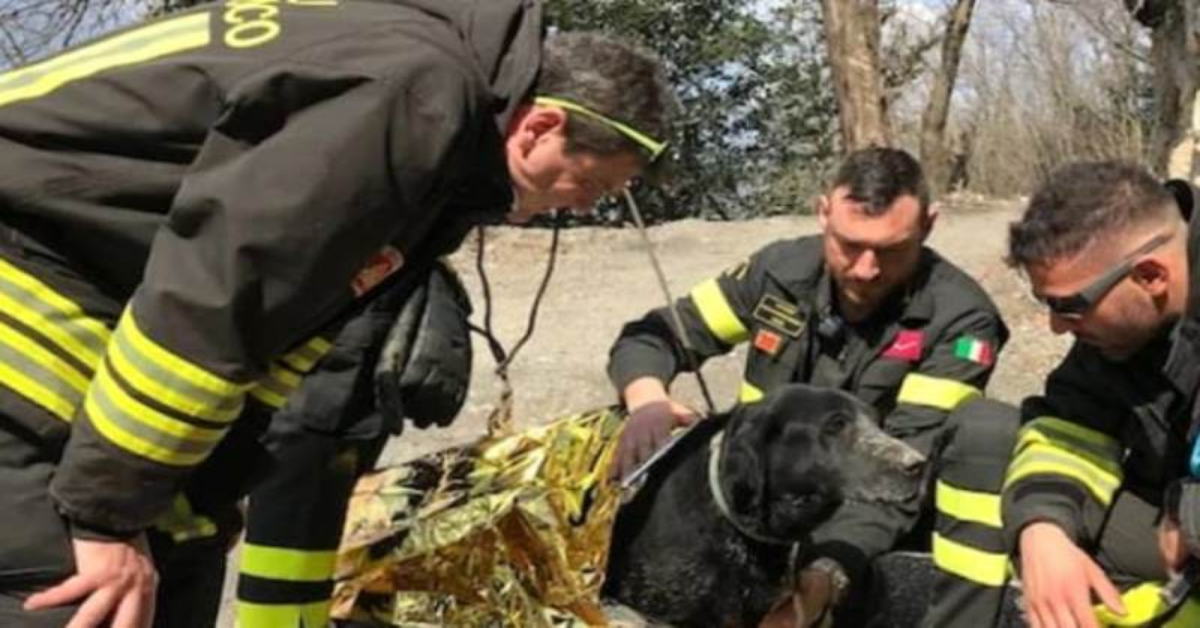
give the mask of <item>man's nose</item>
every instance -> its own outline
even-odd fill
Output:
[[[881,271],[878,263],[878,259],[875,254],[871,249],[866,249],[856,258],[851,268],[851,276],[855,279],[861,281],[871,281],[878,277]]]

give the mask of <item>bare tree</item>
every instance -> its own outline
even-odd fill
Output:
[[[849,151],[872,145],[889,145],[891,135],[879,56],[880,44],[880,14],[877,0],[822,0],[827,43],[839,108],[843,149]]]
[[[127,19],[136,9],[137,0],[5,0],[0,6],[0,68],[20,65],[71,45],[95,33],[107,30]]]
[[[1195,152],[1200,149],[1197,138],[1200,133],[1200,111],[1197,111],[1197,88],[1200,84],[1200,9],[1195,2],[1187,0],[1126,0],[1126,5],[1139,22],[1151,28],[1151,62],[1154,68],[1158,98],[1158,114],[1152,141],[1153,151],[1152,159],[1155,167],[1173,177],[1190,177],[1196,180],[1200,174],[1200,159],[1195,158]]]
[[[942,43],[940,65],[933,78],[933,86],[921,121],[920,144],[920,155],[930,181],[936,190],[946,190],[950,182],[951,160],[946,141],[946,131],[952,95],[957,78],[960,61],[976,0],[957,0],[947,15],[945,33]]]

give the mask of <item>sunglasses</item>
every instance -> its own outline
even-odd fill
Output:
[[[567,111],[582,115],[614,130],[644,149],[649,153],[651,163],[655,162],[666,151],[668,144],[641,132],[629,125],[604,115],[578,103],[562,98],[546,96],[539,96],[534,99],[535,104],[558,107]]]
[[[1043,304],[1055,315],[1065,318],[1079,319],[1089,311],[1110,291],[1130,274],[1138,262],[1139,258],[1165,243],[1172,237],[1172,233],[1163,233],[1151,239],[1126,256],[1124,260],[1104,273],[1083,289],[1073,294],[1061,296],[1036,296],[1037,300]]]

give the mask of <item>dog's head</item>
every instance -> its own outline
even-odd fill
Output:
[[[792,383],[772,391],[760,402],[736,407],[726,430],[721,479],[735,516],[776,538],[798,539],[829,518],[844,500],[877,501],[901,501],[915,496],[921,488],[924,459],[915,449],[881,432],[870,407],[843,391]]]

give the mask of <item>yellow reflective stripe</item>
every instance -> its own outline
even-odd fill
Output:
[[[0,320],[0,372],[6,385],[15,392],[27,398],[65,421],[71,421],[87,390],[88,377],[79,372],[77,367],[9,325]]]
[[[251,396],[272,407],[278,409],[284,406],[288,398],[300,385],[302,381],[302,376],[277,363],[273,365],[266,376],[258,382],[256,386],[248,392]]]
[[[747,339],[749,335],[748,331],[734,312],[720,288],[716,279],[711,279],[695,287],[690,295],[710,332],[723,342],[731,345],[739,343]]]
[[[1021,427],[1013,460],[1006,475],[1005,487],[1031,475],[1044,474],[1065,476],[1081,484],[1104,505],[1109,504],[1123,477],[1123,471],[1119,465],[1120,447],[1117,441],[1107,435],[1055,417],[1040,417]]]
[[[64,397],[59,390],[54,389],[44,383],[30,377],[22,370],[16,369],[6,364],[0,363],[0,379],[16,392],[29,399],[64,421],[72,421],[79,400]]]
[[[202,538],[208,538],[214,536],[217,532],[217,528],[214,522],[208,517],[195,514],[189,501],[185,495],[177,494],[172,502],[170,509],[162,514],[154,523],[155,528],[170,535],[175,542],[180,543]]]
[[[107,440],[136,455],[174,466],[195,466],[204,460],[208,453],[194,452],[182,453],[160,446],[133,433],[107,415],[95,404],[94,397],[89,395],[84,405],[85,411],[91,420],[92,424]]]
[[[112,377],[106,365],[102,365],[85,402],[84,408],[93,425],[112,443],[138,456],[173,466],[194,466],[204,460],[224,434],[225,429],[217,430],[199,427],[162,414],[128,395]]]
[[[1082,484],[1099,501],[1106,507],[1110,504],[1113,496],[1120,484],[1122,476],[1110,473],[1092,463],[1086,458],[1058,449],[1040,445],[1036,445],[1028,448],[1017,455],[1010,465],[1005,478],[1005,488],[1025,478],[1036,475],[1047,475],[1064,476]]]
[[[231,382],[211,373],[179,356],[151,340],[140,330],[132,313],[127,310],[118,327],[109,356],[118,375],[140,393],[186,415],[217,422],[230,422],[240,414],[242,397],[250,385]]]
[[[176,440],[190,440],[210,444],[216,443],[222,438],[226,430],[201,427],[168,415],[130,395],[112,376],[106,365],[102,365],[93,385],[92,394],[97,396],[102,403],[111,405],[110,411],[121,415],[123,422],[139,423]]]
[[[110,339],[111,332],[102,322],[86,315],[80,307],[45,284],[5,260],[0,259],[0,309],[42,335],[85,365],[92,367],[99,362]]]
[[[299,373],[307,373],[334,345],[318,335],[302,346],[283,356],[280,361]]]
[[[71,389],[78,393],[77,405],[82,396],[86,393],[91,373],[81,373],[78,368],[0,320],[0,343],[10,348],[17,354],[46,372],[63,381]]]
[[[163,21],[97,42],[57,56],[46,61],[0,75],[0,106],[45,95],[68,83],[109,69],[141,63],[172,54],[205,46],[209,43],[209,14],[205,12]]]
[[[1019,430],[1015,452],[1036,444],[1054,447],[1079,455],[1115,474],[1120,474],[1119,459],[1121,454],[1120,447],[1116,440],[1105,435],[1062,420],[1049,417],[1042,417],[1030,422]]]
[[[942,570],[978,584],[991,587],[1000,587],[1006,583],[1008,572],[1008,556],[981,550],[951,540],[935,532],[933,536],[932,550],[935,565]]]
[[[937,510],[960,521],[977,523],[989,526],[997,529],[1002,528],[1001,505],[1001,495],[983,492],[971,491],[955,487],[939,479],[936,483],[935,503]]]
[[[249,391],[249,395],[264,404],[277,410],[283,408],[286,404],[287,398],[263,386],[253,388]]]
[[[739,401],[742,403],[752,403],[760,401],[764,396],[763,391],[749,382],[743,381],[739,393]]]
[[[904,403],[931,407],[945,411],[951,411],[967,401],[982,396],[982,392],[978,388],[954,379],[934,377],[917,373],[910,373],[904,379],[897,399],[898,403]]]
[[[238,628],[322,628],[328,624],[331,606],[331,601],[323,601],[304,604],[281,605],[259,604],[242,601],[237,601],[237,619],[236,624]]]
[[[303,582],[323,582],[331,579],[334,571],[336,551],[316,551],[246,544],[241,553],[241,573],[264,579]]]

